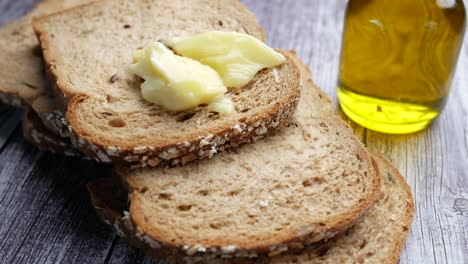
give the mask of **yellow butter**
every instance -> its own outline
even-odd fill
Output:
[[[193,36],[172,38],[161,43],[157,42],[151,44],[143,50],[138,50],[133,53],[134,64],[130,65],[128,69],[130,73],[140,76],[145,80],[141,86],[141,92],[144,99],[173,111],[182,111],[191,109],[203,104],[207,104],[210,111],[218,112],[222,115],[228,115],[236,111],[232,100],[225,96],[228,87],[241,87],[250,82],[258,71],[267,68],[277,66],[285,62],[284,56],[269,47],[259,40],[249,35],[232,32],[213,31]],[[165,46],[169,46],[172,50]]]
[[[189,58],[178,56],[161,43],[157,42],[151,44],[145,49],[134,52],[133,57],[135,63],[127,67],[130,73],[140,76],[145,80],[141,86],[141,92],[144,99],[172,111],[182,111],[194,108],[202,104],[210,104],[214,99],[219,106],[212,106],[213,111],[221,110],[223,114],[229,114],[233,108],[218,103],[228,90],[217,72],[208,66],[204,65],[197,61]],[[232,104],[229,99],[223,98],[224,104]]]
[[[235,110],[233,101],[225,96],[221,96],[214,98],[208,105],[208,110],[219,113],[219,114],[224,115],[228,115],[234,112]]]
[[[142,50],[136,50],[133,54],[133,61],[134,63],[138,63],[139,61],[143,60],[143,59],[145,55],[145,50],[141,49]]]
[[[192,36],[184,37],[176,37],[165,41],[165,44],[169,46],[179,55],[186,57],[191,58],[211,67],[220,75],[224,83],[228,87],[242,87],[252,80],[256,73],[263,69],[277,66],[285,62],[285,57],[259,40],[249,35],[240,33],[232,32],[212,31]]]

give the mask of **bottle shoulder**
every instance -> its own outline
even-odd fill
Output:
[[[454,13],[461,15],[466,15],[466,8],[463,0],[414,0],[410,1],[404,0],[348,0],[347,9],[348,12],[362,13],[375,15],[381,13],[387,14],[406,13],[414,14],[416,16],[425,13],[435,13],[439,12]]]
[[[466,24],[466,10],[465,5],[462,0],[414,0],[410,1],[404,0],[349,0],[347,5],[346,14],[346,19],[351,19],[369,21],[374,21],[378,20],[382,23],[394,22],[399,20],[403,20],[409,24],[425,22],[435,22],[450,21],[451,24]]]

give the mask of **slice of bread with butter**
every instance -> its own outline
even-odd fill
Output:
[[[300,96],[300,79],[298,69],[292,60],[286,56],[286,61],[274,69],[265,69],[259,72],[248,85],[235,89],[229,89],[226,95],[234,102],[235,112],[226,116],[214,113],[203,105],[190,111],[178,113],[148,102],[142,96],[140,90],[142,79],[128,72],[128,67],[132,62],[132,52],[158,40],[192,35],[215,30],[245,33],[264,41],[264,33],[253,14],[236,0],[195,0],[190,2],[191,8],[183,8],[187,2],[183,0],[165,1],[147,1],[103,0],[35,20],[33,24],[41,44],[49,76],[57,91],[61,108],[65,113],[74,142],[84,153],[101,161],[136,166],[156,166],[161,163],[182,164],[200,158],[208,158],[228,148],[255,141],[272,133],[287,124]],[[179,19],[174,20],[174,13]]]
[[[274,254],[293,249],[298,245],[311,243],[330,238],[346,229],[369,208],[377,197],[379,186],[379,176],[369,154],[353,133],[351,129],[332,112],[329,98],[311,82],[309,72],[304,72],[301,99],[292,119],[292,125],[261,141],[218,154],[215,158],[172,168],[152,168],[133,170],[118,167],[115,172],[129,191],[130,216],[140,233],[154,244],[176,249],[180,254],[191,255],[196,253],[222,255],[246,254],[251,255]]]
[[[235,258],[220,259],[213,256],[205,256],[201,254],[201,247],[191,256],[187,256],[157,245],[137,228],[133,222],[128,211],[127,194],[118,181],[114,179],[105,178],[88,183],[88,189],[94,207],[101,220],[107,224],[118,234],[126,239],[130,244],[143,250],[149,254],[159,259],[165,259],[165,263],[184,263],[227,264],[231,263],[254,264],[326,264],[349,263],[368,263],[393,264],[397,263],[402,250],[414,216],[414,204],[411,191],[404,179],[391,163],[379,154],[371,153],[377,164],[381,178],[380,196],[374,205],[357,221],[356,225],[345,232],[325,242],[321,242],[308,246],[303,249],[301,245],[297,244],[297,252],[277,256],[248,259],[256,255],[236,253],[228,253],[225,257],[232,254]]]

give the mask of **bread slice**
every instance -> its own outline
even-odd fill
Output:
[[[264,33],[253,15],[236,0],[153,1],[145,0],[132,1],[118,0],[112,1],[104,0],[36,20],[33,24],[40,40],[49,75],[59,95],[59,101],[69,123],[75,142],[84,153],[101,161],[140,166],[156,166],[162,162],[174,165],[212,156],[216,153],[243,143],[250,143],[279,129],[287,123],[298,101],[300,76],[296,66],[288,56],[286,63],[274,69],[266,69],[258,73],[252,82],[240,89],[231,90],[228,94],[235,103],[237,113],[225,118],[209,111],[204,106],[189,112],[173,113],[147,102],[142,98],[139,87],[142,80],[128,73],[126,68],[132,61],[131,52],[155,40],[213,30],[236,31],[250,34],[264,41]]]
[[[48,94],[48,84],[44,75],[44,67],[40,48],[36,37],[31,25],[33,17],[49,14],[70,7],[89,2],[90,0],[47,0],[38,4],[35,9],[25,16],[0,28],[0,60],[3,65],[0,68],[0,98],[7,103],[17,105],[32,106],[33,101],[40,96]]]
[[[53,153],[62,154],[68,156],[76,157],[81,155],[78,151],[73,148],[69,139],[63,138],[53,133],[45,127],[41,120],[34,111],[30,110],[25,110],[22,121],[22,129],[24,137],[27,141],[39,148],[41,150]]]
[[[198,254],[224,255],[246,254],[250,255],[275,254],[331,237],[345,229],[367,210],[375,200],[379,187],[379,177],[366,150],[353,134],[349,126],[332,113],[329,99],[314,85],[305,70],[303,77],[304,86],[300,102],[294,116],[292,125],[259,142],[219,154],[215,158],[180,167],[170,168],[132,170],[124,168],[115,169],[130,193],[130,216],[142,235],[156,246],[167,247],[188,255]]]
[[[301,251],[271,258],[245,259],[209,259],[197,257],[186,257],[156,248],[146,237],[140,235],[129,218],[126,193],[120,186],[119,181],[112,179],[101,179],[88,183],[88,188],[92,202],[100,218],[109,225],[121,236],[125,237],[129,243],[144,250],[155,257],[167,259],[171,263],[231,263],[284,263],[309,264],[320,263],[324,264],[349,263],[370,263],[393,264],[397,263],[411,225],[414,215],[414,205],[410,188],[403,178],[390,162],[377,153],[372,153],[373,157],[377,163],[381,177],[381,189],[378,201],[359,219],[354,227],[326,242],[320,242],[309,246]]]
[[[7,104],[19,107],[32,108],[46,120],[46,116],[50,113],[55,111],[55,105],[51,95],[49,86],[44,74],[44,65],[41,50],[31,24],[33,17],[40,16],[89,2],[91,0],[45,0],[37,5],[37,7],[25,16],[0,28],[0,100]],[[49,126],[50,129],[55,129],[55,126]]]

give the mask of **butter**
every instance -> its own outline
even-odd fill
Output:
[[[143,50],[136,51],[133,55],[134,63],[128,67],[128,71],[143,78],[144,82],[141,86],[141,92],[144,99],[172,111],[182,111],[194,108],[202,104],[209,104],[214,100],[214,105],[208,105],[214,110],[218,110],[224,114],[230,114],[233,110],[232,103],[229,99],[224,97],[227,89],[218,73],[210,67],[190,58],[178,56],[161,43],[157,42],[150,45]]]
[[[213,112],[217,112],[222,115],[229,115],[235,111],[234,104],[231,99],[228,98],[224,96],[219,96],[214,99],[208,106],[208,110],[212,111]]]
[[[134,62],[128,68],[128,72],[142,77],[144,81],[141,86],[141,92],[144,99],[172,111],[182,111],[191,109],[203,104],[208,105],[208,110],[225,115],[229,115],[236,111],[232,100],[225,96],[228,87],[236,88],[244,86],[252,80],[256,73],[263,69],[277,66],[285,62],[285,57],[269,47],[259,40],[249,35],[232,32],[213,31],[193,36],[171,38],[163,43],[157,42],[151,44],[143,50],[138,50],[132,54]]]
[[[184,37],[175,37],[163,42],[170,47],[179,55],[193,59],[214,69],[221,77],[226,87],[239,88],[249,83],[258,72],[263,69],[277,66],[285,62],[285,57],[259,40],[249,35],[233,32],[212,31],[192,36]]]

